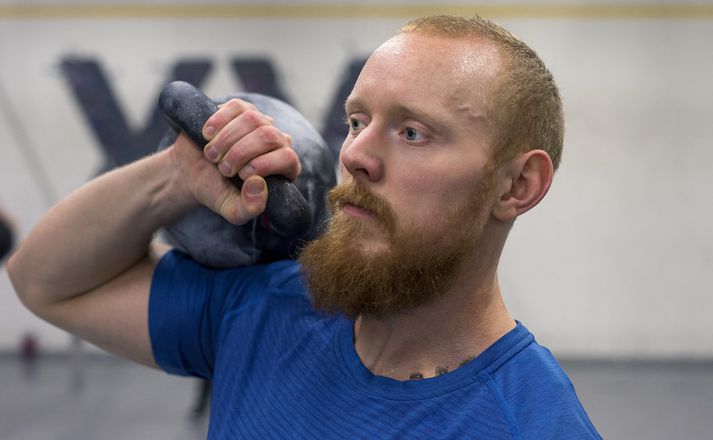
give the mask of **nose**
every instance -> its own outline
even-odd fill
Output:
[[[357,179],[364,179],[370,182],[377,182],[383,178],[384,170],[384,163],[385,141],[379,134],[378,129],[373,122],[354,137],[348,136],[343,145],[340,154],[340,162],[343,169]]]

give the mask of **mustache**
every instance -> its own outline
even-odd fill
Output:
[[[338,209],[346,204],[350,204],[369,211],[373,214],[374,218],[386,228],[390,232],[394,231],[395,218],[388,202],[382,197],[373,193],[367,189],[365,185],[354,181],[341,183],[328,192],[328,201],[330,209],[333,214]]]

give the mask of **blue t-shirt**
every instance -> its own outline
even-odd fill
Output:
[[[548,350],[536,343],[533,336],[521,323],[468,364],[444,375],[421,380],[399,381],[372,374],[359,360],[353,344],[353,321],[337,316],[325,316],[312,310],[297,262],[287,260],[267,265],[216,271],[204,267],[176,251],[166,254],[157,267],[152,284],[149,311],[150,334],[155,361],[169,373],[203,377],[213,380],[209,439],[600,439],[577,398],[573,385]]]

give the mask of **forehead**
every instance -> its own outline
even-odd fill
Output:
[[[456,38],[436,36],[419,33],[398,34],[386,42],[373,53],[365,65],[354,87],[353,96],[385,97],[398,98],[403,103],[438,104],[452,110],[467,106],[470,111],[484,111],[485,101],[502,65],[500,54],[495,44],[484,38],[473,37],[465,38]]]

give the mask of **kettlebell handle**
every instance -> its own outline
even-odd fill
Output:
[[[313,225],[313,214],[307,202],[296,186],[283,176],[273,175],[265,178],[268,190],[268,199],[266,208],[260,219],[259,225],[288,240],[298,239],[306,235]],[[159,106],[163,115],[174,130],[185,132],[201,151],[208,142],[202,135],[202,129],[209,117],[219,109],[216,103],[191,84],[181,81],[174,81],[164,87],[159,97]],[[243,180],[236,175],[230,179],[238,188],[242,188]]]

